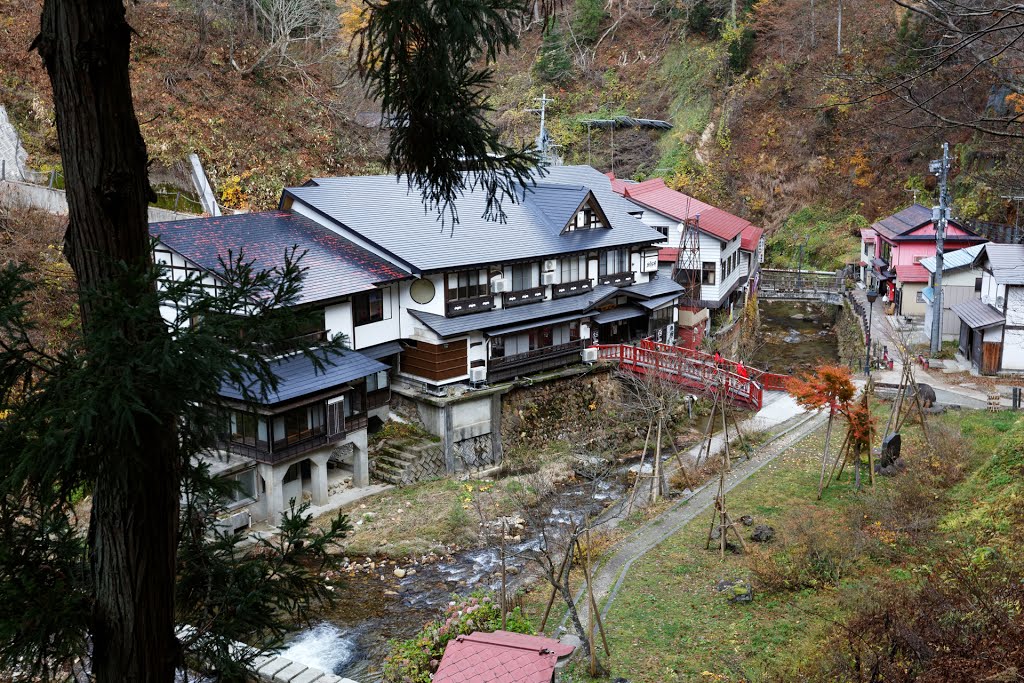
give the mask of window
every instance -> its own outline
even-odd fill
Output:
[[[354,296],[352,300],[353,306],[353,317],[354,325],[358,326],[381,321],[385,319],[384,304],[384,290],[376,289],[369,292],[358,294]]]
[[[541,348],[546,348],[553,345],[553,330],[552,326],[545,326],[533,329],[528,332],[529,340],[529,350],[533,350]]]
[[[223,479],[234,484],[230,491],[224,496],[223,502],[228,506],[248,500],[254,500],[256,497],[255,474],[255,469],[251,468],[231,475],[224,476]]]
[[[916,294],[915,299],[917,303],[925,303],[924,295],[922,291],[917,291]]]
[[[665,225],[665,226],[658,225],[660,226],[651,226],[656,230],[662,234],[666,239],[669,237],[669,226]]]
[[[385,389],[389,386],[388,372],[385,370],[369,375],[366,380],[367,392]]]
[[[716,264],[713,262],[702,262],[702,272],[701,283],[704,285],[716,285]]]
[[[574,220],[569,223],[562,232],[571,232],[576,230],[580,230],[606,227],[601,220],[598,213],[593,207],[588,204],[581,209],[577,214]]]
[[[558,325],[554,327],[553,342],[555,346],[574,342],[580,340],[580,321],[573,321],[566,324]]]
[[[267,429],[265,420],[252,413],[237,411],[232,411],[230,418],[230,441],[255,447],[259,441],[267,442]]]
[[[503,358],[505,355],[505,337],[495,337],[491,339],[490,352],[490,358]]]
[[[974,287],[974,291],[977,292],[981,292],[982,290],[982,285],[983,279],[981,278],[976,278]]]
[[[479,270],[452,273],[447,276],[448,286],[448,300],[476,298],[489,294],[489,288],[485,271]]]
[[[582,256],[573,256],[561,260],[560,265],[561,276],[560,281],[562,284],[587,279],[586,257]]]
[[[616,249],[606,252],[602,252],[599,256],[599,275],[604,276],[626,272],[630,272],[630,255],[628,249]]]
[[[527,263],[525,264],[516,264],[511,267],[512,273],[512,291],[521,291],[534,288],[538,286],[538,270],[533,263]]]
[[[297,407],[273,418],[273,435],[275,448],[281,447],[308,439],[322,432],[324,423],[323,407],[321,403],[317,405]]]
[[[914,256],[913,258],[913,262],[916,266],[916,264],[920,264],[923,259],[928,257],[919,255],[920,256]]]

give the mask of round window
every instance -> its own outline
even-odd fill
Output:
[[[421,304],[426,304],[431,302],[435,294],[435,289],[434,285],[430,280],[424,279],[415,279],[410,286],[410,295],[415,302]]]

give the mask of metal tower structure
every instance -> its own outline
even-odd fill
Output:
[[[701,299],[702,267],[699,244],[699,227],[700,213],[696,214],[695,218],[690,218],[688,209],[687,216],[680,226],[681,233],[677,256],[672,275],[673,280],[683,287],[683,293],[682,297],[686,302],[682,305],[698,306]]]

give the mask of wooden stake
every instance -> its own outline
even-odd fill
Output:
[[[834,413],[831,407],[828,420],[824,448],[822,455],[822,462],[817,499],[821,499],[824,486],[825,471],[827,467],[827,458],[834,419]]]
[[[501,593],[500,598],[502,631],[506,629],[507,601],[506,559],[506,546],[505,542],[506,534],[506,519],[502,518],[502,532],[500,549],[501,569]]]
[[[558,587],[560,583],[571,555],[573,544],[568,543],[560,568],[547,603],[540,626],[539,631],[543,632],[555,599],[557,595]]]
[[[654,478],[652,489],[652,503],[657,504],[659,494],[661,491],[661,453],[662,419],[660,412],[658,416],[657,433],[657,440],[655,446],[655,457],[653,470]]]
[[[586,548],[584,569],[590,601],[590,610],[592,617],[592,621],[596,621],[602,639],[602,643],[607,656],[610,656],[610,650],[608,646],[602,619],[593,592],[593,588],[592,577],[590,567],[590,533],[589,516],[586,519],[586,538],[587,548]]]

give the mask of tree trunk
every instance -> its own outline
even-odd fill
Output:
[[[64,248],[82,291],[99,291],[113,294],[133,316],[100,320],[87,298],[82,300],[81,313],[85,333],[103,326],[119,330],[128,349],[168,333],[137,279],[151,261],[146,209],[152,195],[147,176],[147,153],[133,106],[128,67],[131,35],[122,0],[45,0],[40,33],[34,42],[50,76],[69,207],[69,222]],[[99,454],[89,535],[94,594],[91,630],[93,675],[98,682],[172,682],[178,656],[173,607],[179,475],[175,416],[134,412],[134,433],[106,453]],[[135,392],[144,399],[154,388],[140,385]],[[139,314],[143,304],[153,309]]]

